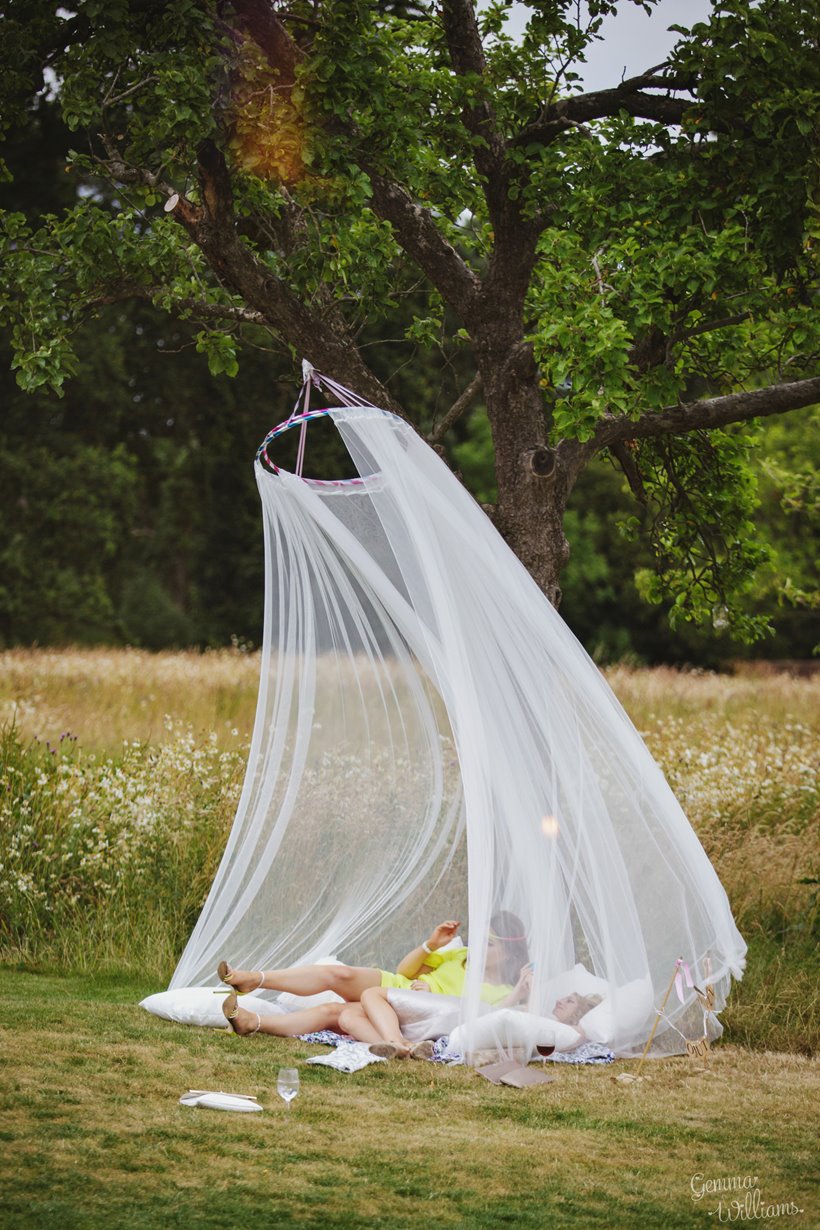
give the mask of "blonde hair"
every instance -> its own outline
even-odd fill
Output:
[[[584,1016],[595,1007],[602,1002],[603,996],[596,994],[592,994],[587,996],[583,996],[576,992],[572,992],[577,1001],[577,1007],[572,1020],[566,1023],[573,1025],[577,1025]]]

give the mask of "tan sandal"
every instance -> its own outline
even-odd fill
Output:
[[[238,995],[250,994],[262,988],[265,976],[265,971],[259,971],[259,983],[249,991],[240,991],[232,980],[233,969],[228,962],[224,960],[219,963],[217,970],[217,974],[221,981],[227,984]]]
[[[238,1029],[236,1023],[239,1013],[239,1009],[237,993],[234,989],[227,996],[223,1003],[222,1009],[225,1017],[231,1030],[239,1036],[249,1036],[258,1032],[261,1026],[261,1015],[255,1012],[251,1014],[256,1016],[256,1025],[253,1029],[242,1032]]]
[[[382,1041],[369,1044],[368,1049],[370,1054],[382,1059],[405,1058],[410,1054],[410,1050],[406,1047],[386,1041]]]
[[[414,1044],[410,1049],[409,1055],[412,1059],[431,1060],[434,1054],[434,1042],[430,1040],[425,1039]]]

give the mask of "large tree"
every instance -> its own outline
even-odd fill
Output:
[[[81,0],[69,8],[39,0],[7,0],[1,49],[4,123],[14,125],[44,92],[55,96],[78,141],[69,163],[80,188],[74,207],[41,219],[6,212],[0,237],[5,269],[0,295],[22,387],[59,386],[73,369],[72,331],[88,314],[124,297],[142,297],[199,323],[198,342],[214,371],[235,372],[243,338],[263,331],[376,402],[419,422],[418,407],[403,405],[367,361],[368,347],[403,303],[420,304],[406,333],[466,372],[464,392],[427,432],[437,446],[479,396],[492,433],[498,496],[490,513],[512,547],[554,602],[568,551],[563,522],[568,499],[583,468],[603,450],[618,462],[647,514],[633,524],[650,532],[658,567],[644,582],[649,599],[672,596],[675,613],[753,634],[757,624],[731,605],[760,559],[751,519],[755,501],[744,460],[751,438],[734,424],[820,402],[811,202],[816,176],[818,0],[715,0],[710,21],[683,31],[666,62],[592,93],[578,87],[577,67],[615,1],[551,0],[531,4],[522,37],[506,33],[507,4],[462,0],[401,4],[356,0],[171,0]]]

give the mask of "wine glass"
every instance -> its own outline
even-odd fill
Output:
[[[299,1094],[299,1074],[297,1069],[293,1068],[283,1068],[279,1070],[277,1080],[277,1092],[282,1097],[286,1104],[289,1114],[291,1101]]]
[[[546,1071],[546,1059],[555,1052],[555,1045],[537,1045],[536,1048],[538,1055],[542,1057],[543,1067]]]

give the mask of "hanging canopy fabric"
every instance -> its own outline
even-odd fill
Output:
[[[221,958],[251,969],[309,963],[331,954],[348,963],[390,969],[443,918],[461,919],[470,954],[459,1019],[492,1023],[482,987],[492,914],[504,909],[520,920],[533,970],[531,996],[518,1013],[549,1017],[559,994],[600,987],[606,1001],[607,1041],[625,1054],[643,1047],[680,958],[680,993],[669,996],[653,1040],[654,1052],[674,1053],[707,1031],[695,986],[713,985],[715,1012],[723,1006],[732,976],[741,977],[745,950],[717,875],[656,763],[595,665],[482,511],[444,463],[407,423],[321,378],[340,405],[320,412],[334,422],[357,470],[358,478],[324,483],[274,468],[267,453],[278,431],[309,422],[312,412],[296,414],[267,439],[254,467],[263,508],[266,562],[265,618],[258,706],[244,787],[224,857],[171,986],[208,985]]]

